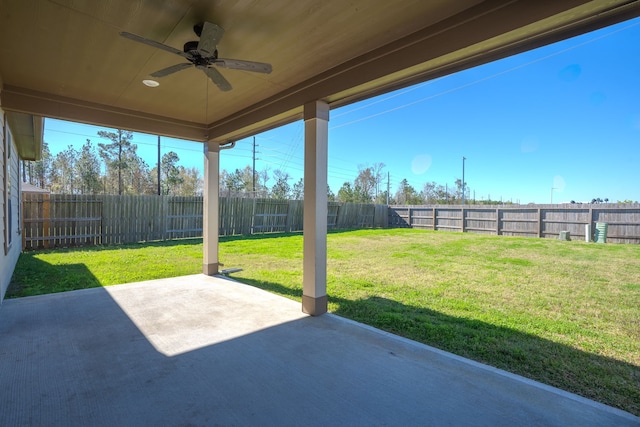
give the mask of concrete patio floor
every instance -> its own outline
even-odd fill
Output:
[[[300,303],[221,277],[191,276],[3,301],[0,311],[0,425],[165,426],[249,426],[408,425],[611,426],[640,425],[640,418],[619,410],[329,314],[314,318],[302,314]]]

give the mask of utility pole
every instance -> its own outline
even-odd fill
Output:
[[[463,206],[465,203],[465,162],[466,158],[464,156],[462,159],[462,203]]]
[[[118,195],[122,195],[122,178],[121,174],[122,168],[122,130],[118,128]]]
[[[158,142],[157,163],[157,192],[160,197],[161,194],[161,138],[159,134],[158,136]]]
[[[256,157],[256,146],[255,135],[253,138],[253,156],[252,175],[253,187],[252,185],[253,191],[253,196],[255,199],[256,195],[256,171],[255,167]]]
[[[390,174],[388,171],[387,184],[387,190],[386,201],[387,207],[389,204],[390,186]]]

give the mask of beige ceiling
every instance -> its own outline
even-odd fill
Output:
[[[640,1],[621,0],[487,1],[471,0],[163,0],[0,0],[0,103],[5,111],[71,120],[202,141],[211,140],[222,142],[239,138],[298,119],[304,103],[320,99],[329,102],[332,108],[562,39],[640,15]],[[272,63],[273,72],[268,75],[225,69],[218,69],[233,86],[230,92],[220,92],[201,71],[191,68],[160,79],[160,87],[148,88],[141,83],[152,72],[184,61],[181,57],[118,36],[123,30],[181,49],[185,42],[197,39],[191,27],[200,21],[210,21],[226,29],[218,48],[221,57]]]

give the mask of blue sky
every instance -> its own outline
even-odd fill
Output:
[[[359,167],[382,162],[390,175],[392,194],[404,178],[419,192],[427,181],[452,185],[462,174],[462,156],[466,157],[465,178],[472,196],[524,203],[549,203],[553,191],[553,202],[588,201],[595,197],[608,198],[612,201],[628,199],[640,200],[640,18],[546,47],[331,111],[329,138],[329,185],[336,193],[345,181],[354,181]],[[303,122],[297,122],[256,136],[257,156],[256,169],[284,170],[292,176],[292,184],[303,175]],[[45,140],[54,154],[71,144],[79,148],[88,137],[96,145],[100,140],[96,127],[48,119],[45,123]],[[203,168],[202,144],[162,137],[162,152],[177,151],[183,166]],[[252,137],[237,142],[236,148],[221,152],[221,169],[233,170],[252,164]],[[156,161],[157,136],[136,133],[134,137],[140,155],[153,167]]]

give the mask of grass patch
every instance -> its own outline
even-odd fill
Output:
[[[184,240],[115,246],[110,246],[25,252],[21,254],[5,297],[12,298],[52,293],[147,280],[193,274],[202,272],[202,239]]]
[[[331,232],[328,237],[328,289],[330,310],[340,315],[485,363],[531,378],[640,415],[640,245],[601,245],[545,239],[515,238],[404,229]],[[201,241],[189,241],[78,250],[26,253],[21,256],[8,294],[18,296],[196,273],[201,271]],[[245,270],[233,275],[240,280],[296,300],[302,299],[302,234],[277,235],[223,238],[220,247],[221,260],[231,267],[241,267]],[[51,276],[46,267],[57,273]]]

